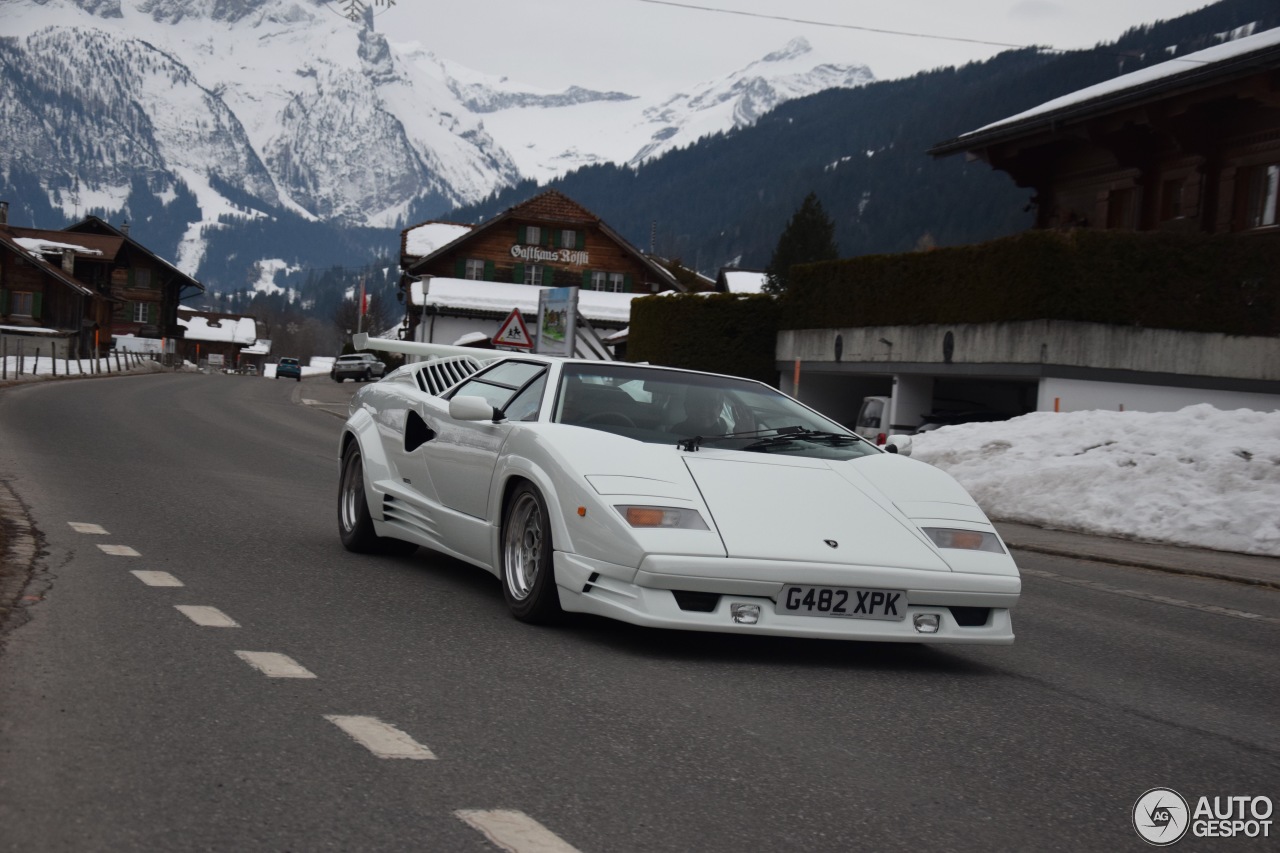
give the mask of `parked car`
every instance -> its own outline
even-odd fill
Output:
[[[358,353],[339,356],[333,363],[330,373],[331,378],[339,382],[348,379],[368,381],[374,379],[381,378],[385,372],[385,364],[369,353]]]
[[[523,622],[551,622],[564,611],[586,612],[644,626],[750,634],[897,642],[1010,644],[1014,639],[1010,614],[1020,595],[1019,570],[992,523],[959,483],[939,469],[909,458],[911,437],[892,436],[883,450],[774,388],[753,380],[663,367],[465,349],[412,342],[369,340],[367,346],[436,358],[404,366],[353,395],[339,445],[338,534],[344,546],[355,553],[409,553],[420,546],[461,559],[498,576],[509,611]]]
[[[301,367],[300,362],[297,358],[287,357],[281,357],[276,368],[275,378],[293,378],[299,382],[301,379]]]
[[[868,396],[864,398],[854,424],[854,430],[857,434],[878,445],[885,445],[888,437],[890,397],[886,396]]]

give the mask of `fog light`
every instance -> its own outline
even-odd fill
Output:
[[[918,613],[913,616],[913,621],[915,629],[918,633],[927,634],[934,634],[939,631],[940,623],[940,615],[935,613]]]
[[[734,603],[730,605],[731,618],[733,622],[739,624],[746,624],[750,625],[758,623],[760,615],[760,606],[755,604]]]

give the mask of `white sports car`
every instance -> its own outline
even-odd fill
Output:
[[[909,438],[894,438],[886,452],[764,383],[726,376],[628,363],[580,360],[361,338],[356,346],[436,356],[398,369],[354,395],[340,441],[339,531],[344,546],[356,552],[407,552],[422,545],[481,567],[499,576],[510,612],[526,622],[552,621],[563,611],[587,612],[645,626],[741,633],[881,641],[1010,644],[1013,640],[1010,611],[1020,596],[1019,571],[991,522],[959,484],[937,468],[909,459]]]

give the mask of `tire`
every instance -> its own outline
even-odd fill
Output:
[[[372,377],[371,370],[366,369],[363,375],[362,380],[366,382],[370,381]]]
[[[374,554],[408,555],[417,550],[417,544],[377,535],[369,512],[365,493],[362,458],[358,442],[353,439],[344,452],[341,467],[337,510],[339,535],[343,545],[346,549],[355,553]]]
[[[533,486],[527,483],[521,485],[510,497],[504,510],[501,538],[501,575],[504,598],[511,613],[519,620],[536,624],[549,624],[558,621],[562,615],[554,573],[549,517],[544,500]]]

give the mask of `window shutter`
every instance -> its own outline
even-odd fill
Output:
[[[592,272],[589,270],[584,270],[582,274],[582,290],[590,290],[592,286]]]
[[[547,266],[543,268],[543,273],[542,284],[545,286],[553,287],[556,270],[555,267]]]
[[[153,302],[149,304],[147,313],[148,319],[148,323],[152,325],[157,325],[158,321],[159,305]]]
[[[32,298],[32,317],[39,319],[42,315],[42,309],[43,293],[38,291],[33,293]]]
[[[0,289],[0,315],[8,315],[9,311],[9,291],[6,289]]]
[[[559,229],[552,229],[550,235],[550,248],[557,249],[560,247],[561,237]]]
[[[130,267],[127,273],[127,286],[132,289],[135,286],[136,276],[134,268]]]
[[[623,279],[623,292],[631,293],[633,289],[633,280],[631,274],[624,274]]]
[[[455,277],[460,279],[465,278],[466,268],[466,259],[462,257],[455,258]]]
[[[581,230],[575,231],[575,249],[580,250],[585,249],[585,231]]]
[[[524,264],[520,263],[515,263],[512,268],[512,283],[523,284],[525,280]]]
[[[517,242],[520,244],[527,244],[527,228],[524,226],[519,226],[517,230]]]
[[[494,281],[495,266],[493,260],[486,260],[484,264],[484,281]]]

